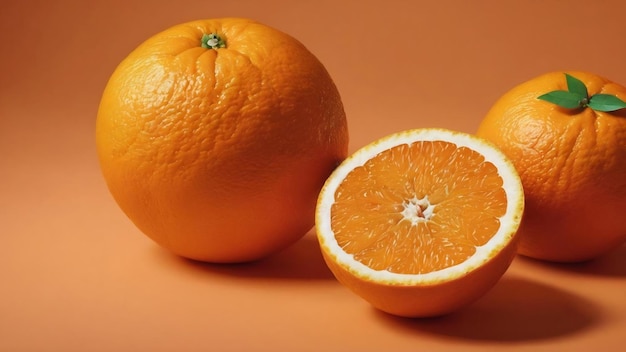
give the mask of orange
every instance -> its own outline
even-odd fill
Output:
[[[512,164],[500,151],[489,143],[472,135],[440,129],[426,128],[396,133],[369,144],[348,157],[329,177],[320,193],[316,211],[316,231],[325,261],[339,282],[380,310],[399,316],[422,317],[446,314],[466,306],[486,293],[504,274],[516,254],[517,231],[523,212],[524,199],[521,182]]]
[[[519,252],[527,256],[548,261],[571,262],[588,260],[599,256],[616,247],[626,239],[626,141],[626,111],[602,112],[587,108],[567,109],[537,98],[544,94],[557,90],[569,90],[564,72],[552,72],[534,78],[513,88],[496,101],[478,128],[477,135],[493,142],[512,160],[521,177],[526,197],[526,213],[520,231],[521,235]],[[590,96],[600,93],[613,95],[626,100],[626,88],[594,74],[586,72],[567,72],[572,76],[583,82]]]
[[[140,230],[160,245],[181,256],[208,262],[242,262],[263,258],[293,243],[313,227],[316,198],[325,180],[338,163],[347,156],[348,140],[347,122],[338,90],[322,63],[296,39],[280,31],[247,19],[224,18],[195,21],[177,25],[151,37],[129,54],[114,71],[105,88],[98,111],[96,133],[97,150],[102,171],[111,194],[124,212]]]

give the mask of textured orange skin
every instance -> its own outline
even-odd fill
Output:
[[[514,234],[510,242],[496,254],[486,263],[463,276],[449,281],[419,285],[398,285],[382,283],[352,274],[348,268],[337,263],[325,247],[321,246],[322,252],[325,262],[338,281],[379,310],[398,316],[414,318],[419,317],[431,317],[445,315],[466,307],[486,294],[500,279],[504,274],[517,254],[518,235]]]
[[[477,135],[493,142],[512,160],[520,175],[525,190],[526,210],[520,229],[521,236],[519,252],[526,256],[550,261],[573,262],[592,259],[616,247],[626,240],[626,134],[626,109],[610,113],[596,112],[588,108],[569,110],[536,98],[553,90],[567,90],[564,72],[552,72],[530,80],[514,88],[502,96],[489,111],[479,127]],[[585,83],[590,96],[597,93],[613,94],[626,101],[626,88],[590,73],[584,72],[567,72]]]
[[[340,96],[331,78],[321,63],[297,40],[279,31],[246,19],[227,18],[191,22],[172,27],[150,38],[133,51],[115,70],[104,91],[98,113],[96,131],[97,150],[103,174],[112,195],[121,208],[141,231],[162,246],[181,256],[208,262],[242,262],[263,258],[295,242],[313,226],[316,200],[324,181],[338,163],[346,157],[348,148],[347,123]],[[200,46],[202,34],[217,32],[226,42],[226,48],[206,49]]]

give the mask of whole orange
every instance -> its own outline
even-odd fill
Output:
[[[476,135],[492,141],[511,158],[522,179],[526,198],[525,216],[520,229],[521,234],[519,252],[524,255],[549,261],[572,262],[592,259],[616,247],[626,239],[626,144],[626,112],[623,108],[610,112],[597,111],[589,107],[567,108],[537,98],[549,92],[569,90],[565,72],[551,72],[532,79],[519,85],[503,95],[492,107],[480,125]],[[589,97],[600,93],[626,100],[626,88],[600,76],[587,72],[566,72],[585,84]]]
[[[141,231],[162,246],[183,257],[210,262],[239,262],[259,259],[278,251],[299,239],[312,227],[317,196],[326,178],[347,154],[348,142],[347,122],[338,89],[323,65],[300,41],[280,31],[248,19],[225,18],[195,21],[174,26],[151,37],[129,54],[114,71],[104,90],[97,116],[96,139],[100,165],[109,190],[120,207]]]

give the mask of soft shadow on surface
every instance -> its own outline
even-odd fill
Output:
[[[523,263],[534,265],[582,274],[598,276],[617,277],[626,277],[626,243],[616,249],[600,257],[589,261],[577,263],[562,263],[546,262],[522,256],[518,256],[519,259],[525,262]]]
[[[599,321],[600,314],[595,307],[588,301],[559,289],[516,277],[505,276],[490,292],[472,305],[458,312],[441,317],[421,319],[400,318],[378,311],[375,314],[380,320],[396,329],[402,329],[416,333],[426,333],[467,340],[485,340],[499,342],[512,342],[555,338],[576,333],[590,328]]]
[[[167,259],[175,264],[182,265],[189,269],[198,270],[214,274],[221,274],[239,277],[252,277],[281,279],[334,280],[334,277],[324,262],[316,237],[309,233],[292,245],[284,250],[270,257],[254,262],[234,264],[219,264],[196,261],[180,257],[158,248],[161,256],[168,256],[164,259]]]

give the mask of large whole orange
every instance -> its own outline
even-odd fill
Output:
[[[591,259],[613,249],[626,239],[626,111],[601,112],[586,108],[568,109],[537,98],[552,91],[568,89],[564,72],[552,72],[532,79],[515,87],[500,98],[491,109],[479,127],[477,134],[495,143],[511,158],[521,177],[526,197],[525,215],[520,230],[520,253],[535,258],[553,261],[571,262]],[[585,83],[590,96],[600,93],[613,95],[626,101],[626,88],[594,74],[586,72],[567,72]]]
[[[346,118],[338,90],[323,65],[297,39],[267,26],[247,19],[225,18],[196,21],[175,26],[155,35],[140,45],[121,62],[112,75],[104,91],[98,112],[96,131],[97,150],[103,174],[112,195],[121,208],[140,230],[162,246],[181,256],[209,262],[239,262],[263,258],[295,242],[312,227],[317,196],[326,178],[347,153],[348,137]]]

